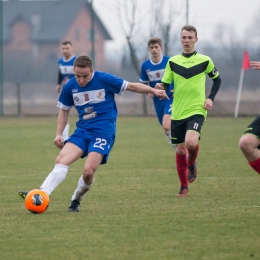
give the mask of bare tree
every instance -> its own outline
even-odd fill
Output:
[[[183,7],[183,3],[177,5],[176,1],[168,0],[160,0],[162,1],[153,0],[151,11],[151,29],[150,36],[156,36],[160,37],[163,41],[164,46],[164,54],[170,56],[172,55],[174,48],[178,38],[179,38],[178,33],[180,29],[180,24],[182,24],[180,20],[178,20],[182,11]]]
[[[127,44],[131,62],[138,76],[140,75],[140,68],[141,62],[147,57],[147,46],[147,38],[155,36],[162,38],[164,45],[164,51],[165,55],[169,55],[170,52],[172,52],[173,46],[176,41],[177,37],[174,37],[173,29],[176,25],[175,18],[180,13],[174,4],[172,0],[152,0],[152,5],[143,12],[143,8],[139,8],[138,4],[138,0],[127,1],[117,0],[116,12]],[[146,95],[143,95],[143,115],[148,115]],[[146,57],[143,57],[145,52]]]
[[[140,49],[140,45],[135,44],[135,38],[139,36],[141,33],[141,29],[144,19],[141,17],[140,12],[138,8],[138,0],[133,0],[131,1],[118,1],[117,10],[118,15],[123,34],[124,34],[128,47],[131,60],[132,63],[135,70],[138,75],[140,75],[140,62],[138,57],[138,53]]]
[[[134,0],[130,1],[118,1],[117,10],[118,15],[120,22],[121,27],[127,43],[129,51],[131,62],[138,76],[140,75],[140,61],[138,57],[138,53],[140,49],[140,44],[139,46],[134,43],[135,42],[135,38],[140,32],[141,26],[144,20],[145,19],[141,17],[143,16],[138,15],[138,0]],[[142,101],[143,112],[144,116],[148,116],[147,105],[147,99],[146,95],[142,95],[143,98]]]
[[[240,66],[242,56],[245,49],[245,44],[242,40],[238,38],[233,28],[232,27],[228,27],[224,24],[218,24],[215,31],[215,35],[213,35],[213,39],[217,39],[215,40],[217,41],[219,46],[225,54],[226,57],[231,66],[235,68],[239,65]]]

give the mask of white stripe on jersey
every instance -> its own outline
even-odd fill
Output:
[[[59,68],[62,75],[66,75],[66,74],[70,75],[74,75],[74,69],[73,65],[64,65],[60,64]]]
[[[161,69],[159,70],[148,71],[148,69],[146,72],[149,78],[149,81],[160,81],[164,74],[165,69]]]
[[[75,107],[76,106],[81,106],[86,104],[90,104],[99,103],[105,101],[105,91],[104,89],[100,89],[98,90],[88,91],[76,93],[73,93],[73,98]]]
[[[61,109],[65,110],[69,110],[73,107],[71,106],[67,106],[63,105],[59,100],[57,103],[57,107],[59,107]]]
[[[123,91],[127,89],[127,86],[129,82],[124,80],[122,85],[121,90],[118,94],[119,95],[120,95],[124,92]]]

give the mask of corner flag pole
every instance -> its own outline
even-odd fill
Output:
[[[3,89],[3,2],[4,1],[0,0],[0,116],[3,116],[4,114],[4,106]]]
[[[244,71],[250,68],[250,61],[248,52],[245,51],[244,54],[244,56],[241,70],[239,84],[237,95],[235,110],[234,117],[237,118],[238,114],[240,100],[241,96],[243,80],[244,76]]]

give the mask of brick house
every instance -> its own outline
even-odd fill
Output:
[[[76,55],[87,55],[91,56],[92,52],[91,41],[91,19],[92,17],[91,6],[87,0],[38,1],[26,1],[10,0],[3,3],[3,51],[5,56],[19,52],[25,52],[30,54],[35,59],[42,62],[52,59],[53,61],[58,59],[61,54],[61,43],[66,40],[70,40],[73,45],[73,50]],[[113,40],[96,13],[93,12],[94,17],[95,47],[95,67],[101,70],[104,68],[105,61],[104,46],[106,40]]]

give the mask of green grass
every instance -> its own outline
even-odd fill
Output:
[[[244,130],[254,118],[208,118],[203,128],[198,164],[198,179],[190,185],[188,198],[177,198],[179,183],[175,167],[174,153],[155,118],[119,118],[118,122],[116,143],[112,151],[107,165],[100,166],[96,174],[96,181],[91,190],[84,199],[79,213],[68,213],[67,208],[72,194],[76,186],[85,160],[81,160],[72,165],[65,180],[51,196],[50,206],[44,214],[35,215],[26,210],[22,201],[18,196],[18,190],[38,188],[53,167],[55,159],[59,151],[53,144],[56,127],[56,118],[49,117],[31,118],[0,118],[0,217],[0,259],[90,259],[94,260],[109,259],[127,260],[174,259],[196,260],[260,259],[260,202],[260,176],[250,168],[238,147],[238,141]],[[77,118],[71,118],[72,129]]]

